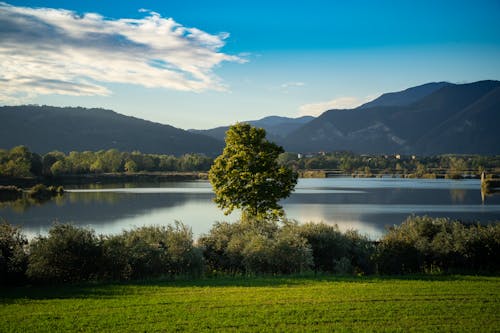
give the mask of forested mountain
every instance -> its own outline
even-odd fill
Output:
[[[204,153],[210,155],[218,155],[222,150],[224,143],[206,136],[193,133],[170,126],[122,115],[112,111],[103,109],[67,108],[25,105],[27,106],[8,106],[0,107],[0,148],[9,148],[20,145],[27,145],[33,152],[44,153],[49,151],[58,150],[63,152],[88,150],[93,151],[115,148],[121,151],[132,151],[136,150],[146,153],[155,153],[179,155],[186,153]]]
[[[481,81],[469,84],[431,83],[397,92],[384,94],[378,98],[355,109],[326,111],[318,117],[289,118],[272,116],[247,123],[266,129],[268,139],[277,142],[290,152],[349,151],[357,153],[379,153],[434,154],[457,153],[500,154],[500,132],[497,127],[500,122],[500,81]],[[224,136],[228,126],[205,130],[184,130],[123,115],[103,109],[67,108],[28,105],[0,107],[0,148],[9,148],[19,145],[26,145],[33,151],[40,153],[56,150],[66,152],[117,148],[120,152],[138,150],[145,153],[171,154],[202,153],[212,156],[222,152]]]
[[[296,130],[313,119],[315,118],[311,116],[305,116],[297,118],[292,118],[276,116],[270,116],[258,120],[246,121],[250,124],[257,127],[264,128],[266,131],[267,138],[272,141],[281,141],[290,133]],[[189,130],[189,131],[210,136],[219,140],[224,140],[226,131],[228,130],[229,126],[223,126],[205,130]]]
[[[445,82],[433,82],[414,87],[409,88],[405,90],[398,92],[385,93],[380,96],[374,100],[364,104],[358,108],[366,108],[382,106],[407,106],[412,104],[436,91],[442,88],[452,84]]]
[[[456,85],[458,84],[436,83],[417,87],[400,92],[383,95],[379,98],[356,109],[344,110],[329,110],[290,134],[280,142],[289,151],[306,152],[348,150],[359,153],[408,153],[415,154],[471,153],[500,154],[500,132],[497,127],[500,119],[500,81],[480,81],[473,83]]]

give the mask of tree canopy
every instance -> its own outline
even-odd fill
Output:
[[[283,215],[283,208],[277,203],[280,199],[288,197],[293,190],[297,182],[297,174],[290,168],[278,165],[277,157],[284,152],[283,148],[265,139],[266,133],[263,128],[256,128],[244,123],[240,123],[230,127],[226,134],[226,145],[223,152],[214,162],[209,172],[209,179],[216,195],[215,201],[225,214],[229,214],[235,209],[241,209],[244,216],[262,218],[276,218]]]

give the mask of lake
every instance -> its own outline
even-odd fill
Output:
[[[338,225],[341,230],[356,229],[374,239],[381,236],[387,226],[399,224],[410,214],[457,218],[465,221],[485,223],[500,219],[500,196],[491,196],[482,201],[479,180],[411,179],[389,178],[344,178],[300,179],[293,194],[281,202],[288,217],[303,222],[322,222]],[[88,185],[83,187],[67,187],[67,191],[63,196],[41,204],[6,203],[0,204],[0,216],[13,224],[22,226],[25,233],[30,236],[46,233],[53,221],[67,222],[92,228],[98,233],[111,234],[136,226],[151,225],[166,225],[178,220],[190,226],[196,237],[209,231],[215,221],[235,221],[240,216],[238,212],[225,217],[212,201],[214,196],[208,181],[189,181],[147,184]]]

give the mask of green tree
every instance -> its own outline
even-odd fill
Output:
[[[295,187],[297,180],[297,174],[292,170],[278,164],[277,159],[280,154],[284,152],[283,148],[264,139],[266,134],[264,129],[253,127],[247,124],[237,124],[230,127],[226,134],[226,145],[222,154],[214,162],[209,172],[209,178],[216,195],[215,201],[225,214],[229,214],[236,208],[241,209],[244,217],[269,218],[277,218],[283,215],[283,209],[278,203],[279,199],[288,197]]]

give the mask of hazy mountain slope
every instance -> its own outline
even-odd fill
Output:
[[[474,153],[483,154],[499,153],[499,148],[500,138],[498,126],[500,123],[500,87],[497,87],[466,108],[451,117],[436,127],[431,132],[416,143],[417,148],[424,153],[432,152],[443,153],[465,153],[470,154]]]
[[[474,103],[483,96],[500,85],[500,81],[481,81],[475,83],[456,85],[448,85],[429,95],[407,108],[402,108],[396,112],[392,113],[386,121],[387,125],[392,128],[395,134],[404,138],[413,146],[417,140],[419,140],[427,135],[436,127],[465,108]]]
[[[265,129],[267,134],[267,138],[274,141],[279,141],[295,130],[312,120],[315,117],[309,116],[305,116],[297,118],[292,118],[276,116],[271,116],[256,120],[246,121],[246,123]],[[205,130],[188,130],[191,132],[206,135],[220,140],[224,140],[226,131],[228,130],[229,126],[223,126]]]
[[[212,155],[220,153],[223,146],[222,142],[205,136],[188,132],[168,125],[164,125],[122,115],[112,111],[103,109],[63,108],[44,106],[7,106],[0,108],[0,148],[8,148],[18,145],[27,145],[32,151],[43,153],[54,150],[58,150],[66,152],[71,151],[97,150],[114,148],[124,151],[138,150],[145,153],[181,154],[194,152]]]
[[[500,139],[500,131],[494,130],[492,123],[497,124],[500,107],[497,90],[500,86],[500,81],[482,81],[474,83],[458,85],[446,84],[419,100],[403,106],[384,106],[366,107],[349,110],[330,110],[288,135],[282,143],[287,150],[305,152],[343,150],[349,150],[360,153],[424,153],[428,154],[454,152],[472,153],[477,152],[493,154],[500,153],[500,148],[495,145]],[[394,100],[404,100],[395,95],[391,95]],[[473,126],[463,127],[470,122]],[[406,90],[401,94],[406,94]]]
[[[385,93],[379,97],[372,101],[364,104],[358,108],[367,108],[385,106],[407,106],[412,104],[431,94],[440,89],[451,84],[447,82],[433,82],[414,87],[409,88],[405,90],[397,92]]]

